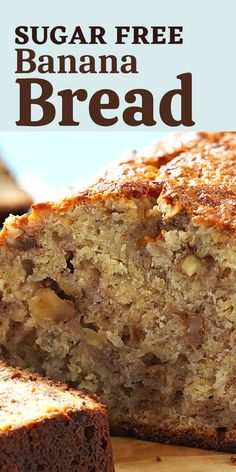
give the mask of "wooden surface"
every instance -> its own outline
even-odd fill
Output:
[[[236,472],[236,466],[231,459],[233,454],[223,453],[217,453],[213,451],[207,451],[196,449],[165,445],[150,442],[140,441],[134,439],[118,438],[112,438],[112,441],[116,472],[229,472]]]

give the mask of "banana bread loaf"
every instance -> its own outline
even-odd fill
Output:
[[[32,203],[32,199],[28,193],[25,190],[21,189],[16,180],[4,163],[0,158],[0,226],[2,225],[6,217],[8,217],[10,213],[20,215],[24,213],[28,210]]]
[[[106,409],[94,399],[87,397],[81,393],[70,389],[62,384],[57,384],[21,370],[16,370],[0,361],[0,472],[28,472],[32,471],[59,472],[113,472],[112,453],[110,444]]]
[[[109,408],[110,424],[114,432],[187,445],[234,451],[236,446],[236,292],[236,133],[187,133],[160,142],[146,153],[132,153],[127,160],[105,174],[92,186],[57,203],[35,204],[30,215],[8,219],[0,236],[1,291],[0,314],[0,341],[3,356],[14,363],[63,381],[87,392],[98,393]]]

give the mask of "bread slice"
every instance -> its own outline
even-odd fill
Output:
[[[0,341],[3,355],[12,362],[66,382],[87,392],[98,393],[109,408],[111,429],[115,432],[133,434],[143,438],[232,451],[236,446],[236,370],[235,366],[236,346],[236,232],[236,133],[187,133],[159,143],[145,155],[141,153],[132,153],[128,159],[101,177],[97,182],[86,190],[57,203],[34,204],[32,214],[8,220],[0,236],[1,292],[0,323]]]
[[[24,213],[28,210],[32,203],[32,198],[25,190],[21,189],[15,178],[11,173],[7,167],[2,159],[0,159],[0,225],[2,225],[5,219],[11,214],[16,214],[20,215]]]
[[[21,370],[16,370],[0,361],[0,471],[5,472],[28,472],[32,471],[59,472],[81,471],[86,472],[114,472],[106,411],[105,407],[92,398],[86,396],[80,392],[70,389],[65,385],[52,382]]]

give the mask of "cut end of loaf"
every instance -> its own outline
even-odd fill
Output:
[[[101,472],[114,472],[106,411],[104,407],[95,400],[77,391],[70,389],[65,385],[47,380],[24,370],[15,369],[1,361],[0,366],[0,400],[1,404],[0,417],[0,468],[2,472],[17,470],[30,470],[35,469],[44,471],[53,470],[65,470],[69,472],[82,469],[88,472]]]
[[[232,184],[226,195],[227,180],[231,179],[232,168],[228,166],[224,153],[231,145],[230,160],[235,154],[235,134],[223,133],[216,136],[202,135],[187,145],[182,140],[169,155],[160,148],[156,158],[151,157],[122,164],[117,184],[114,176],[109,180],[108,175],[85,193],[56,204],[36,206],[31,216],[9,220],[1,236],[0,258],[3,275],[1,279],[0,340],[3,355],[10,361],[60,380],[91,393],[98,393],[109,408],[111,427],[118,432],[131,431],[139,436],[186,443],[187,435],[204,447],[225,448],[234,447],[236,442],[235,425],[235,327],[236,305],[235,291],[236,249],[233,190]],[[221,152],[223,161],[218,180],[226,184],[218,192],[216,179],[213,190],[205,184],[219,161]],[[157,171],[154,177],[150,170],[150,159]],[[212,167],[206,164],[210,152]]]

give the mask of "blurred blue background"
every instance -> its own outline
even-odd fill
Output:
[[[99,172],[99,170],[117,160],[124,152],[134,149],[141,149],[160,138],[167,133],[159,132],[77,132],[32,132],[28,133],[24,132],[0,132],[0,153],[7,163],[17,176],[28,175],[28,181],[32,176],[43,182],[55,191],[63,187],[77,183],[79,179],[88,177]],[[32,178],[32,185],[34,185],[34,179]]]

